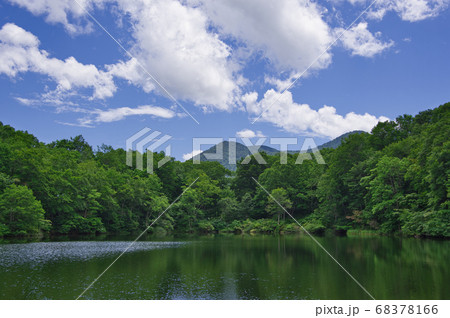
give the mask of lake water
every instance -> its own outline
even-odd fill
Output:
[[[308,236],[241,236],[237,235],[187,238],[146,238],[138,242],[117,261],[82,297],[89,299],[369,299],[368,295]],[[317,237],[320,243],[377,299],[450,299],[449,241],[442,241],[380,237],[373,238]],[[0,299],[75,299],[130,244],[129,240],[46,242],[11,244],[0,244]]]

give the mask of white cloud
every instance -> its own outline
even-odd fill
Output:
[[[372,57],[380,53],[394,45],[394,41],[384,42],[378,38],[382,35],[379,32],[374,35],[367,29],[368,25],[366,22],[362,22],[354,26],[347,31],[341,28],[335,30],[336,34],[341,35],[340,41],[344,47],[352,52],[352,55],[356,55],[366,57]]]
[[[284,70],[304,71],[310,64],[324,52],[332,40],[331,30],[322,18],[323,10],[319,5],[308,0],[281,0],[277,1],[267,0],[231,0],[227,1],[215,0],[194,0],[193,3],[201,3],[201,7],[212,21],[214,25],[218,26],[221,33],[230,35],[242,41],[253,50],[261,52],[275,65]],[[324,69],[331,63],[331,53],[327,52],[323,54],[311,69]]]
[[[25,48],[34,47],[38,47],[40,43],[37,37],[12,23],[6,23],[0,30],[0,40],[4,45],[20,46]]]
[[[276,87],[278,91],[283,91],[291,87],[297,79],[301,76],[305,76],[306,75],[301,73],[295,72],[291,72],[289,76],[283,80],[279,78],[270,76],[265,76],[264,80],[266,84],[267,83],[270,84]]]
[[[442,10],[446,9],[450,2],[450,1],[446,0],[403,0],[399,1],[395,1],[393,5],[395,11],[399,13],[402,19],[411,22],[418,21],[437,16]]]
[[[184,156],[182,156],[185,161],[189,160],[195,156],[196,156],[203,152],[200,150],[194,150],[193,152],[185,154],[182,155]]]
[[[78,120],[78,125],[86,127],[90,127],[96,123],[108,123],[122,120],[128,117],[133,116],[141,116],[145,115],[167,119],[174,118],[177,114],[173,111],[169,109],[157,106],[144,105],[133,108],[127,107],[113,108],[105,110],[98,109],[92,110],[83,110],[89,114],[85,117]]]
[[[44,50],[39,49],[39,40],[31,33],[12,23],[6,23],[0,30],[0,74],[3,73],[10,77],[15,77],[18,73],[29,72],[34,72],[49,76],[56,82],[58,91],[68,91],[78,88],[89,88],[93,89],[93,98],[102,98],[111,97],[117,89],[111,75],[103,71],[99,70],[93,65],[87,65],[80,63],[73,57],[69,57],[64,60],[49,57],[49,53]]]
[[[257,137],[260,138],[265,137],[263,133],[261,131],[257,131],[255,132],[249,129],[244,129],[242,130],[237,132],[236,135],[237,137],[244,138],[253,138]]]
[[[22,104],[28,106],[33,105],[35,102],[35,100],[26,98],[16,97],[15,99],[18,101]]]
[[[197,76],[198,87],[189,84],[187,89],[167,81],[167,85],[172,85],[182,91],[173,90],[183,98],[190,98],[200,94],[200,103],[211,104],[209,94],[218,95],[213,86],[219,86],[224,91],[223,96],[215,96],[221,102],[228,102],[236,85],[232,67],[223,67],[231,63],[229,56],[231,50],[210,29],[210,22],[219,27],[219,33],[230,35],[244,42],[254,51],[260,51],[276,65],[282,68],[293,69],[302,71],[328,47],[332,40],[331,30],[322,17],[326,10],[311,0],[280,0],[275,2],[271,0],[231,0],[227,1],[213,0],[186,0],[182,1],[170,0],[138,1],[120,0],[77,0],[82,6],[91,11],[96,8],[103,9],[106,3],[117,5],[118,9],[129,16],[133,26],[133,35],[136,41],[135,53],[144,58],[145,65],[163,80],[174,79],[169,75],[170,70],[181,67],[181,71],[191,76],[186,82]],[[26,8],[35,15],[44,15],[49,23],[62,23],[71,34],[87,32],[93,29],[85,13],[74,0],[53,0],[9,0],[11,2]],[[331,53],[325,53],[311,69],[325,69],[331,61]],[[200,92],[205,88],[211,88],[202,96]],[[203,73],[195,67],[203,67]],[[158,62],[165,62],[160,67]]]
[[[132,58],[126,62],[120,61],[115,64],[109,65],[105,65],[111,75],[127,80],[129,84],[133,84],[139,86],[147,93],[153,91],[156,87],[154,82],[145,76],[145,71],[139,66],[139,62],[136,58]]]
[[[222,110],[231,110],[234,106],[239,89],[234,73],[238,68],[230,59],[231,49],[214,34],[208,31],[209,27],[208,19],[201,10],[183,5],[179,2],[174,0],[159,0],[150,2],[136,3],[120,0],[119,7],[129,15],[133,24],[133,36],[136,41],[131,51],[149,72],[177,99],[193,101],[196,105],[207,106]],[[142,86],[148,75],[144,73],[141,79],[132,79],[131,81]]]
[[[243,101],[246,105],[248,113],[251,115],[258,116],[262,113],[259,121],[269,122],[277,126],[290,133],[319,135],[334,138],[350,131],[358,130],[369,131],[380,121],[389,120],[385,117],[376,117],[367,113],[362,115],[351,112],[344,116],[337,114],[335,108],[326,105],[318,110],[312,110],[308,104],[298,104],[293,101],[291,92],[287,91],[282,94],[271,89],[266,92],[262,100],[258,101],[258,94],[255,92],[243,96]]]
[[[387,12],[392,11],[398,14],[403,21],[415,22],[435,17],[448,7],[450,0],[379,0],[374,4],[373,9],[369,9],[368,16],[370,18],[377,19],[381,19],[385,16]],[[350,3],[354,4],[358,4],[362,6],[368,6],[373,0],[349,0]]]
[[[72,34],[87,33],[92,31],[92,23],[86,19],[82,19],[85,13],[80,5],[87,9],[91,9],[93,2],[90,0],[45,0],[36,0],[32,1],[28,0],[8,0],[12,3],[25,8],[35,15],[46,15],[45,19],[47,22],[52,24],[59,23],[63,24],[68,33]],[[69,23],[69,17],[76,21],[76,23]]]
[[[31,98],[15,97],[16,100],[25,105],[30,106],[44,106],[42,105],[55,106],[57,111],[58,112],[66,111],[68,109],[75,109],[71,106],[77,106],[77,103],[70,100],[74,96],[79,94],[77,92],[73,91],[68,92],[58,88],[57,89],[49,91],[43,93],[37,98]]]
[[[124,107],[112,109],[104,110],[97,110],[92,113],[97,115],[95,122],[112,122],[121,120],[129,116],[143,115],[147,115],[169,119],[174,117],[177,115],[172,110],[156,106],[144,105],[136,108]]]
[[[161,7],[156,10],[163,13],[157,19],[149,19],[144,13],[152,14],[151,7],[146,11],[138,10],[132,14],[144,16],[136,17],[135,34],[137,41],[132,50],[137,59],[133,58],[125,62],[121,61],[112,65],[106,65],[106,71],[99,70],[96,66],[80,64],[73,56],[63,60],[51,58],[47,52],[39,49],[39,41],[36,36],[13,24],[7,24],[0,30],[0,72],[12,77],[23,72],[35,72],[46,75],[56,81],[57,87],[51,99],[60,105],[68,91],[78,88],[90,88],[94,89],[93,98],[101,98],[112,97],[116,90],[113,77],[126,79],[129,83],[140,86],[146,92],[151,92],[156,86],[139,64],[138,60],[157,77],[167,90],[178,98],[191,100],[198,105],[207,106],[222,110],[230,110],[235,106],[238,93],[238,84],[234,82],[232,71],[233,67],[228,60],[228,47],[214,36],[206,32],[206,19],[200,11],[190,14],[189,9],[176,2],[171,5],[176,8],[168,9],[163,6],[170,4],[166,1],[160,3]],[[170,15],[167,11],[178,14]]]
[[[231,50],[217,35],[211,32],[208,19],[202,10],[194,7],[190,7],[176,0],[133,1],[121,0],[76,0],[90,11],[94,8],[102,9],[106,7],[106,3],[116,5],[119,12],[128,18],[132,26],[131,30],[134,40],[129,51],[137,58],[109,66],[112,75],[123,78],[149,92],[156,88],[165,96],[165,92],[148,77],[150,77],[137,63],[137,59],[144,69],[157,79],[167,91],[177,99],[190,101],[206,109],[210,108],[222,110],[231,110],[239,99],[239,86],[243,81],[240,75],[236,74],[239,66],[230,59]],[[52,1],[48,0],[37,0],[33,1],[17,0],[10,1],[26,8],[35,15],[46,15],[47,22],[62,23],[70,33],[75,33],[87,31],[86,14],[73,0]],[[70,22],[74,17],[79,22],[75,24]]]
[[[252,57],[260,57],[267,60],[280,71],[279,79],[266,75],[265,81],[280,90],[285,88],[319,56],[319,60],[311,67],[312,71],[328,68],[332,59],[332,54],[325,51],[335,38],[337,29],[332,29],[327,23],[330,14],[315,1],[305,0],[227,0],[154,0],[150,1],[106,0],[76,0],[89,11],[111,9],[123,18],[128,20],[133,41],[127,44],[127,48],[136,57],[105,66],[105,72],[95,66],[82,64],[72,57],[62,60],[51,58],[47,52],[39,49],[39,39],[21,28],[4,32],[0,50],[0,72],[12,77],[21,72],[32,71],[47,75],[57,82],[56,103],[60,94],[78,88],[93,88],[93,98],[112,97],[116,90],[113,77],[124,79],[148,93],[161,90],[142,68],[140,64],[151,74],[177,99],[190,101],[206,110],[215,109],[228,111],[238,108],[255,94],[240,96],[246,81],[241,70]],[[43,15],[48,23],[61,23],[71,35],[94,30],[92,22],[74,0],[9,0],[36,15]],[[379,0],[368,14],[373,18],[382,18],[387,11],[397,12],[403,20],[418,21],[439,14],[448,4],[450,0]],[[394,42],[381,40],[379,34],[369,32],[367,23],[363,22],[350,29],[342,38],[342,45],[356,55],[371,57],[391,47]],[[334,114],[334,118],[342,118],[341,123],[351,121],[352,116],[363,116],[368,122],[370,115],[357,115],[350,113],[344,117]],[[354,5],[367,6],[370,0],[349,0]],[[321,130],[311,124],[308,129],[315,131]],[[257,103],[257,95],[254,105],[263,104],[266,98]],[[225,44],[226,39],[232,42],[232,46]],[[12,31],[22,34],[15,37]],[[329,109],[324,107],[322,113]]]
[[[447,8],[450,2],[449,0],[389,0],[391,1],[385,0],[381,2],[384,3],[385,7],[380,9],[382,14],[387,11],[392,10],[398,13],[401,18],[406,21],[414,22],[423,20],[429,18],[436,17],[442,11]]]

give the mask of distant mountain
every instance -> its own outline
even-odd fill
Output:
[[[236,164],[232,164],[229,160],[231,151],[232,156],[235,150],[235,154],[236,162],[249,155],[251,155],[251,152],[248,147],[242,144],[237,142],[224,141],[204,151],[200,155],[200,161],[217,161],[221,164],[228,169],[233,171],[236,170]],[[344,139],[353,134],[357,133],[361,133],[364,131],[353,131],[342,135],[317,147],[320,149],[331,148],[335,149],[341,144]],[[218,151],[216,149],[221,146],[223,147],[223,155],[222,159],[207,159],[205,154],[214,154]],[[274,155],[279,153],[279,150],[273,148],[268,146],[262,145],[258,151],[267,153],[269,155]],[[289,153],[296,153],[299,151],[289,151]]]
[[[334,139],[319,146],[318,145],[319,150],[322,149],[326,148],[330,148],[335,149],[341,145],[342,141],[351,135],[356,134],[364,133],[364,131],[356,130],[358,131],[354,131],[346,133]]]
[[[230,152],[233,155],[235,152],[235,156],[233,156],[231,158],[235,157],[237,162],[241,159],[252,154],[248,147],[242,144],[237,142],[224,141],[204,151],[200,155],[200,161],[217,161],[221,164],[228,169],[233,171],[237,169],[235,164],[230,164]],[[223,153],[222,159],[207,159],[205,154],[213,154],[217,153],[217,147],[221,147],[222,145]],[[259,148],[259,152],[265,152],[270,155],[277,154],[279,151],[273,148],[264,145]]]

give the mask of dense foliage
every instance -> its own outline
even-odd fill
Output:
[[[267,164],[260,166],[253,157],[248,164],[238,163],[236,172],[231,172],[217,162],[180,162],[173,160],[159,168],[155,166],[153,174],[127,167],[125,150],[103,146],[94,151],[81,136],[46,144],[39,142],[34,136],[0,123],[0,235],[26,235],[46,232],[62,234],[80,233],[129,232],[142,231],[166,211],[149,230],[157,233],[180,232],[246,231],[251,232],[297,232],[301,230],[286,212],[298,220],[308,231],[319,233],[327,229],[373,231],[381,233],[401,233],[405,235],[450,237],[449,175],[450,149],[450,102],[435,109],[422,112],[414,117],[405,114],[394,121],[379,123],[370,133],[350,134],[337,149],[321,149],[326,165],[317,164],[314,160],[304,160],[302,164],[296,164],[298,154],[287,154],[287,164],[280,164],[280,154],[272,155],[262,154]],[[154,153],[155,158],[162,158],[164,153]],[[270,198],[276,199],[284,209]]]

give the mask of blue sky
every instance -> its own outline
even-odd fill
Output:
[[[179,159],[192,152],[192,137],[255,137],[298,137],[313,136],[318,144],[351,130],[369,130],[380,120],[393,119],[402,114],[412,114],[450,101],[450,19],[449,0],[332,0],[324,1],[290,0],[271,1],[267,0],[230,1],[176,0],[131,1],[119,0],[35,0],[2,0],[0,4],[0,121],[36,135],[44,143],[81,134],[94,146],[105,144],[124,148],[126,139],[145,127],[171,135],[172,155]],[[105,31],[121,44],[122,49]],[[96,24],[94,17],[105,29]]]

